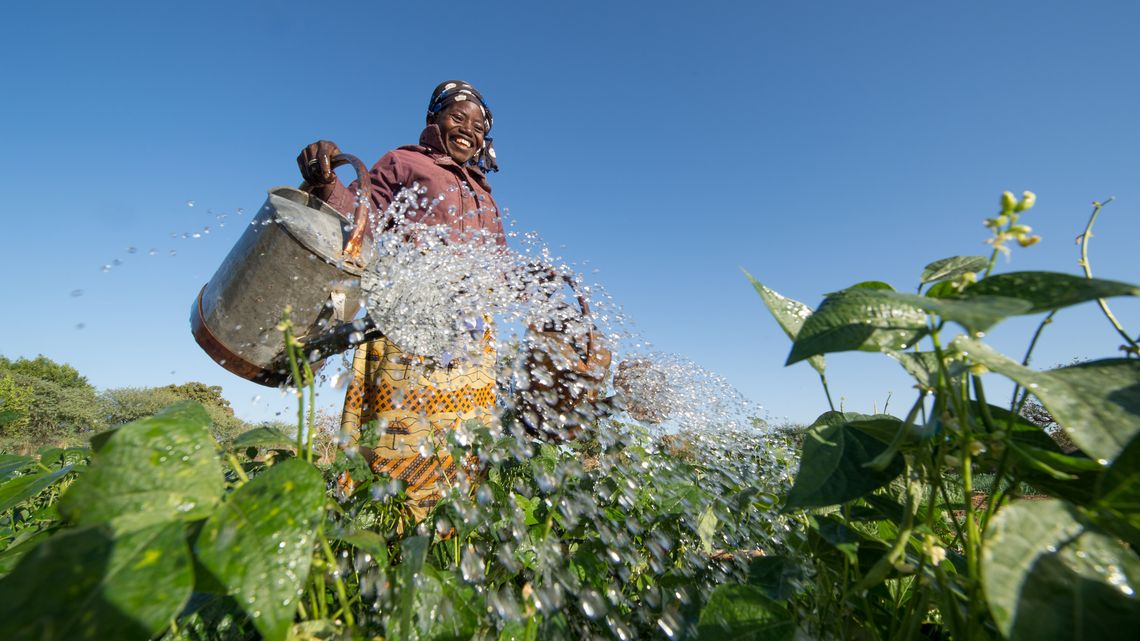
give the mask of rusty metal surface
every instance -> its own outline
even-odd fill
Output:
[[[197,342],[217,362],[241,377],[267,385],[278,385],[284,378],[275,373],[285,349],[282,335],[276,328],[286,307],[290,307],[295,330],[299,337],[318,334],[339,320],[351,320],[361,308],[360,283],[361,267],[371,259],[372,245],[363,245],[354,256],[346,256],[344,249],[353,234],[363,237],[364,228],[352,225],[342,214],[306,192],[286,186],[270,190],[268,199],[201,293],[192,311],[191,324]]]

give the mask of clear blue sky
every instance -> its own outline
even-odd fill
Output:
[[[257,420],[291,407],[276,391],[240,381],[201,354],[187,330],[190,305],[272,186],[299,182],[294,159],[303,144],[325,137],[371,162],[392,147],[416,141],[429,92],[443,78],[466,78],[487,95],[496,115],[495,137],[503,172],[491,176],[496,196],[521,230],[536,230],[566,257],[587,265],[658,349],[682,355],[722,375],[777,418],[810,419],[826,406],[809,366],[782,367],[789,345],[739,271],[742,266],[776,290],[815,306],[824,294],[861,280],[882,279],[911,291],[924,263],[944,256],[985,252],[982,219],[995,211],[1002,190],[1038,192],[1038,206],[1024,218],[1046,240],[1016,254],[1010,268],[1077,272],[1075,238],[1094,199],[1118,198],[1104,213],[1092,246],[1094,270],[1104,277],[1140,283],[1140,4],[1133,2],[720,2],[231,2],[20,2],[4,9],[1,186],[4,314],[0,315],[0,352],[9,357],[43,355],[73,364],[99,387],[160,385],[194,379],[223,386],[241,416]],[[860,412],[910,394],[908,381],[880,356],[856,353],[829,357],[835,395]],[[1042,340],[1037,365],[1113,354],[1119,342],[1091,305],[1062,315]],[[990,334],[997,347],[1020,357],[1031,325],[1013,321]],[[1132,332],[1140,330],[1140,305],[1130,300],[1113,303]]]

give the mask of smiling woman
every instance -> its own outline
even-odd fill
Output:
[[[495,402],[495,352],[489,328],[484,328],[482,353],[441,367],[423,368],[424,357],[406,352],[386,336],[359,346],[353,360],[353,376],[347,391],[341,430],[356,442],[364,425],[378,421],[378,440],[360,448],[373,470],[406,482],[409,505],[416,520],[421,520],[459,474],[458,466],[444,446],[444,432],[467,420],[491,421]],[[489,133],[493,117],[480,93],[462,80],[442,82],[432,94],[419,144],[400,147],[384,155],[371,169],[372,201],[381,215],[399,198],[411,205],[401,218],[417,228],[444,229],[447,244],[506,244],[502,221],[484,171],[498,171]],[[296,159],[310,191],[344,213],[355,208],[356,182],[346,188],[332,171],[332,158],[341,152],[333,142],[320,141],[307,146]],[[390,217],[381,216],[373,225],[388,226],[395,224]],[[401,190],[415,190],[414,199],[401,198]]]

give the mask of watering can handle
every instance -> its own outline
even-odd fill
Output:
[[[368,215],[371,203],[372,185],[370,174],[360,159],[353,155],[343,153],[333,157],[330,164],[333,168],[347,164],[351,164],[356,172],[360,197],[354,213],[352,230],[343,248],[343,254],[348,258],[355,259],[359,257],[365,235],[368,230]]]

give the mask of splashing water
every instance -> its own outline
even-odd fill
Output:
[[[484,473],[470,477],[463,471],[419,532],[441,535],[454,529],[464,537],[453,558],[457,580],[470,584],[487,604],[486,613],[500,629],[536,615],[568,618],[573,637],[593,638],[600,628],[621,639],[690,636],[680,609],[705,600],[716,584],[744,578],[751,557],[780,550],[789,529],[777,511],[777,496],[788,489],[795,449],[761,427],[763,409],[751,403],[721,377],[680,356],[639,350],[646,342],[629,329],[625,315],[600,286],[589,284],[535,235],[513,233],[511,250],[476,231],[456,239],[454,230],[415,225],[415,210],[428,202],[418,190],[402,194],[386,214],[396,221],[376,238],[378,257],[362,278],[368,316],[396,345],[425,358],[412,360],[408,376],[479,355],[488,329],[497,355],[498,419],[485,425],[472,421],[447,431],[444,442],[421,442],[423,456],[463,452],[475,458]],[[398,604],[396,592],[383,590],[385,569],[358,556],[341,571],[356,571],[373,602],[373,622],[383,627]],[[346,504],[344,522],[385,522],[379,515],[400,502],[400,491],[381,478],[364,501]],[[573,368],[602,349],[620,356],[616,367]],[[503,575],[517,575],[519,582],[495,583]],[[341,385],[348,376],[339,371],[330,377]],[[417,586],[435,580],[420,572]]]

